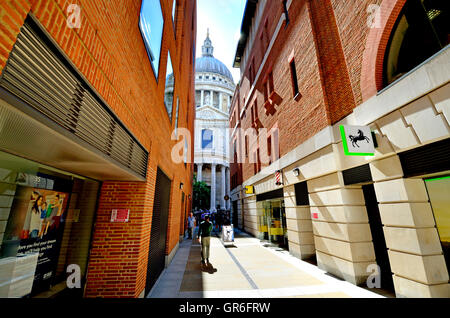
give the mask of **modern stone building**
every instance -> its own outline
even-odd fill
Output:
[[[188,0],[115,0],[100,2],[93,0],[66,1],[46,0],[1,0],[0,5],[0,292],[0,297],[126,297],[133,298],[146,296],[178,248],[192,194],[193,158],[173,160],[172,149],[179,141],[172,140],[172,131],[182,127],[194,134],[194,47],[196,32],[196,2]],[[76,272],[82,284],[77,288],[69,289],[66,281],[68,274]],[[168,86],[172,87],[171,94],[165,94]]]
[[[195,71],[196,111],[194,146],[194,161],[197,180],[206,182],[211,189],[211,199],[210,210],[214,212],[218,209],[229,210],[230,201],[225,200],[225,196],[229,194],[230,175],[229,168],[229,111],[235,87],[232,75],[226,66],[213,55],[214,48],[210,39],[209,31],[202,47],[202,57],[196,59]]]
[[[448,1],[384,0],[342,1],[338,0],[280,1],[247,1],[242,26],[242,36],[237,48],[235,66],[240,68],[242,77],[230,110],[231,154],[232,207],[239,227],[256,236],[280,245],[301,259],[314,259],[320,268],[355,284],[364,284],[378,266],[381,277],[381,288],[390,290],[400,297],[449,297],[450,185],[450,85],[449,12]],[[352,139],[340,130],[343,125],[370,130],[365,136],[373,142],[374,150],[355,157],[345,150]]]

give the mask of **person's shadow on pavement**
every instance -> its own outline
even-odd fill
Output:
[[[202,272],[206,272],[210,274],[215,274],[213,273],[217,272],[217,269],[213,267],[214,266],[210,263],[206,264],[201,264],[201,270]]]

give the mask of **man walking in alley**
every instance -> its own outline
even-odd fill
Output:
[[[188,239],[192,239],[193,237],[193,231],[196,225],[196,220],[192,212],[191,212],[188,218]]]
[[[201,242],[201,256],[202,258],[201,263],[206,265],[205,261],[209,264],[210,238],[213,227],[212,223],[210,223],[209,219],[209,215],[205,215],[204,219],[206,219],[200,224],[199,228],[197,237],[198,237],[199,242]]]

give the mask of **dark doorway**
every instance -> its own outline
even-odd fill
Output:
[[[232,216],[232,220],[234,228],[238,228],[238,216],[237,205],[237,201],[232,201],[232,210],[233,208]]]
[[[152,222],[151,231],[150,244],[149,249],[148,264],[145,294],[148,294],[163,270],[165,266],[165,254],[167,234],[168,219],[169,213],[170,195],[171,181],[158,167],[156,181]]]
[[[371,231],[375,254],[377,264],[380,268],[381,276],[381,289],[393,291],[394,289],[392,275],[384,233],[377,201],[375,190],[373,184],[371,184],[362,186]]]

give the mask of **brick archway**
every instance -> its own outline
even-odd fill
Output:
[[[385,52],[393,28],[399,15],[407,0],[383,0],[380,7],[381,22],[379,28],[371,28],[368,35],[362,61],[361,80],[361,89],[363,101],[365,101],[377,94],[377,92],[383,88],[383,68]]]

